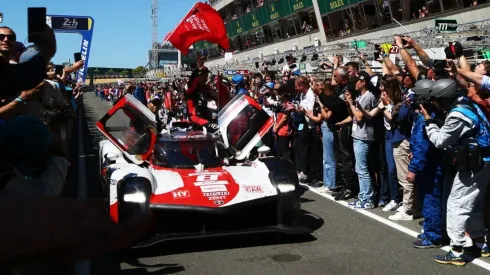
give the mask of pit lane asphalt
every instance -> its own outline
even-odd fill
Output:
[[[439,249],[418,250],[411,247],[414,238],[387,225],[309,191],[303,195],[302,206],[304,211],[303,222],[315,231],[310,236],[299,238],[281,238],[276,235],[262,235],[216,238],[212,239],[187,241],[178,241],[163,243],[147,249],[133,251],[123,255],[108,255],[91,260],[92,274],[121,274],[125,275],[142,274],[200,274],[204,275],[233,274],[237,275],[262,274],[307,274],[311,275],[322,274],[455,274],[489,274],[490,271],[474,264],[469,264],[464,267],[447,266],[438,264],[433,261],[433,255],[446,253]],[[84,133],[85,154],[94,157],[87,158],[87,187],[90,197],[100,197],[97,157],[97,142],[102,138],[95,127],[95,122],[103,116],[110,106],[107,102],[102,102],[92,93],[88,93],[83,96],[87,126]],[[421,231],[416,221],[396,223],[414,231]],[[385,219],[389,215],[378,209],[368,211]],[[486,258],[483,263],[490,263]]]

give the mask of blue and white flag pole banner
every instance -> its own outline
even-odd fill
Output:
[[[77,82],[81,82],[85,84],[87,74],[89,57],[94,27],[94,18],[87,16],[56,15],[47,15],[46,21],[48,26],[52,28],[55,33],[77,33],[82,36],[81,49],[80,49],[82,60],[85,60],[84,65],[76,74]]]

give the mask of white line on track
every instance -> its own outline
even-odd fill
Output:
[[[416,238],[419,233],[387,219],[367,210],[359,209],[354,210],[354,211],[371,218],[386,225],[404,233],[414,238]],[[308,187],[310,191],[318,195],[326,198],[334,202],[349,208],[351,209],[346,201],[336,201],[331,195],[320,192],[314,188],[309,188],[306,184],[302,186]],[[476,265],[489,271],[490,271],[490,264],[482,260],[478,259],[474,259],[471,263]],[[439,248],[447,252],[452,248],[449,246],[444,246],[446,247]]]

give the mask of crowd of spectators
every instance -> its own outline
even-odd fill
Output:
[[[423,231],[413,243],[414,248],[436,248],[450,243],[452,249],[448,254],[434,257],[437,262],[464,266],[468,255],[490,257],[488,229],[490,221],[488,182],[489,164],[485,140],[489,131],[490,61],[479,62],[473,72],[460,44],[446,48],[447,60],[432,60],[412,38],[395,36],[394,41],[399,46],[404,67],[394,64],[387,53],[380,49],[383,74],[375,74],[361,53],[362,64],[352,61],[343,65],[340,56],[334,56],[333,76],[322,80],[314,76],[302,76],[291,56],[278,78],[274,72],[264,72],[244,76],[244,81],[237,83],[224,82],[233,95],[243,91],[258,101],[269,115],[274,117],[275,124],[261,142],[273,149],[271,154],[294,161],[300,182],[330,195],[336,200],[348,200],[351,208],[368,210],[379,207],[385,212],[392,212],[388,219],[400,222],[423,218]],[[408,48],[415,50],[422,64],[418,65],[409,53]],[[469,115],[459,108],[464,103],[477,115]],[[474,146],[480,147],[475,154],[470,152]]]
[[[275,124],[260,142],[272,149],[270,154],[293,161],[300,182],[323,193],[330,195],[336,200],[346,200],[351,208],[369,210],[379,207],[385,212],[390,212],[389,220],[401,222],[422,219],[423,230],[413,243],[414,248],[438,248],[450,243],[452,248],[446,255],[434,256],[437,263],[465,265],[469,257],[489,257],[490,195],[488,188],[490,169],[490,146],[487,141],[490,136],[490,104],[490,60],[481,62],[472,69],[464,55],[462,46],[457,43],[446,49],[447,60],[431,60],[424,50],[411,38],[394,36],[394,41],[399,47],[404,66],[394,64],[387,53],[380,49],[383,72],[375,74],[363,55],[359,54],[361,63],[351,62],[343,64],[341,56],[334,56],[332,77],[320,79],[315,76],[303,76],[296,66],[294,57],[289,56],[282,72],[269,72],[264,66],[264,71],[231,79],[221,78],[222,86],[230,90],[230,96],[244,93],[255,99],[270,116],[274,117]],[[183,97],[188,79],[182,78],[170,84],[146,83],[130,84],[125,88],[162,118],[162,125],[168,124],[172,119],[187,119]],[[406,49],[411,48],[416,52],[421,63],[417,63]],[[215,77],[209,76],[208,85],[216,90],[217,83]],[[110,89],[106,92],[98,91],[105,96],[112,94]]]
[[[146,217],[138,217],[128,223],[117,225],[113,223],[105,212],[105,205],[103,201],[80,201],[62,196],[70,165],[68,147],[72,139],[78,99],[83,95],[83,83],[76,83],[71,75],[85,65],[83,60],[68,67],[57,66],[51,62],[57,50],[56,40],[53,30],[46,26],[34,44],[26,47],[21,42],[25,39],[17,37],[15,30],[5,26],[0,26],[0,136],[1,141],[0,151],[1,187],[0,194],[0,217],[9,224],[0,228],[3,243],[0,253],[4,273],[9,274],[9,267],[18,274],[30,274],[32,267],[43,261],[59,264],[70,263],[110,251],[116,251],[131,243],[145,225]]]

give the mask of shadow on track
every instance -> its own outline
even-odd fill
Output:
[[[203,252],[217,250],[226,250],[265,246],[278,245],[296,243],[311,242],[317,240],[312,234],[304,235],[292,235],[273,233],[265,233],[263,234],[257,234],[234,236],[213,237],[200,239],[187,240],[169,241],[163,242],[147,248],[133,249],[121,255],[121,262],[125,262],[129,264],[135,259],[145,257],[149,257],[180,254],[194,252]],[[303,210],[302,217],[302,223],[313,231],[315,231],[323,226],[325,220],[315,215]]]
[[[163,242],[147,248],[135,249],[121,253],[117,262],[125,264],[135,268],[121,270],[116,274],[129,275],[142,275],[173,274],[185,271],[185,267],[178,264],[165,264],[147,265],[143,264],[138,260],[141,258],[147,258],[196,252],[203,252],[221,250],[227,250],[266,246],[311,242],[317,239],[310,234],[306,235],[290,235],[274,233],[266,233],[264,234],[257,234],[238,236],[229,236],[200,239],[171,241]],[[302,223],[314,231],[322,227],[324,223],[324,219],[303,210],[302,219]],[[289,255],[278,255],[278,257],[286,257]],[[282,258],[276,261],[285,261]],[[155,269],[155,271],[148,271]]]
[[[182,265],[178,264],[164,264],[148,265],[142,264],[138,261],[127,263],[132,266],[138,268],[122,270],[118,274],[125,275],[157,275],[172,274],[179,273],[185,271],[185,269]],[[157,269],[153,271],[148,271],[148,269]]]

